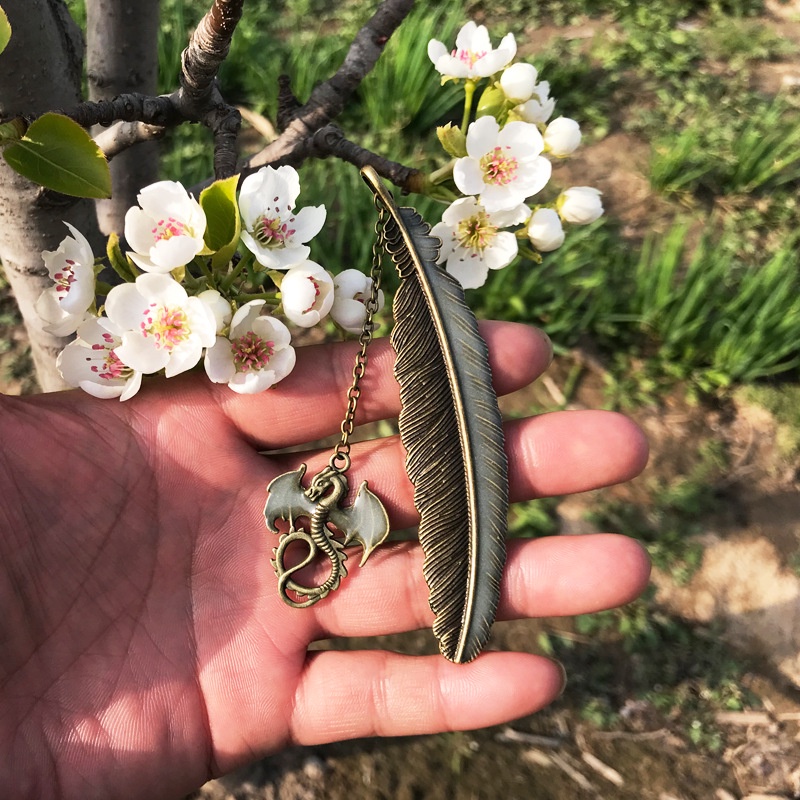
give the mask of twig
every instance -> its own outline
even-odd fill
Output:
[[[625,782],[621,774],[588,751],[582,751],[581,755],[582,759],[586,764],[597,772],[608,781],[619,787],[623,786]]]
[[[553,753],[550,757],[555,765],[557,766],[580,787],[587,791],[595,791],[595,787],[583,774],[576,769],[557,753]]]
[[[495,735],[495,740],[504,743],[518,743],[550,748],[560,748],[563,744],[563,740],[559,738],[522,732],[506,726],[501,732]]]
[[[189,44],[182,54],[182,70],[180,80],[182,97],[179,105],[188,98],[190,107],[202,107],[207,105],[212,95],[217,74],[229,51],[233,34],[242,14],[243,0],[214,0],[212,7],[204,16],[191,36]]]
[[[163,138],[166,132],[166,127],[150,125],[142,122],[119,122],[100,132],[94,139],[104,154],[109,160],[138,143]]]
[[[384,0],[371,18],[357,34],[341,66],[331,78],[315,87],[306,103],[298,107],[286,80],[281,81],[281,110],[279,114],[280,136],[257,154],[250,158],[242,171],[243,175],[265,165],[291,164],[296,166],[309,157],[324,157],[333,155],[360,166],[371,164],[377,172],[405,191],[417,191],[420,187],[419,172],[388,161],[348,141],[338,129],[330,124],[343,110],[354,91],[376,63],[389,39],[413,7],[413,0]]]

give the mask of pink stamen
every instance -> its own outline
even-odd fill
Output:
[[[191,333],[187,316],[184,310],[180,308],[161,307],[152,312],[153,303],[151,307],[143,312],[145,318],[140,324],[140,329],[144,337],[153,336],[157,347],[170,350],[185,341]]]
[[[451,53],[451,55],[460,61],[467,64],[470,68],[473,67],[476,62],[487,54],[486,51],[482,51],[478,52],[465,49],[458,50],[454,49]]]
[[[154,228],[152,228],[151,232],[157,241],[168,240],[176,236],[192,235],[187,225],[173,217],[159,220]]]
[[[313,303],[302,313],[307,313],[313,310],[315,304],[320,294],[320,287],[318,281],[313,278],[309,276],[308,279],[314,287],[315,291],[315,295]]]
[[[513,155],[503,152],[510,149],[497,146],[480,158],[480,166],[483,172],[485,182],[496,185],[507,185],[515,180],[519,166],[517,159]]]
[[[246,334],[231,341],[231,346],[234,364],[237,372],[245,372],[261,370],[267,367],[274,353],[274,342],[261,339],[257,334],[249,330]]]

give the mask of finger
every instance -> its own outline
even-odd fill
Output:
[[[555,699],[563,689],[564,677],[559,665],[543,657],[517,653],[486,653],[470,664],[456,666],[439,656],[413,657],[378,651],[354,652],[327,652],[310,654],[297,690],[291,723],[291,737],[295,743],[307,745],[368,736],[397,736],[479,728],[493,725],[534,712]]]
[[[590,613],[620,606],[637,598],[647,585],[650,569],[649,557],[643,547],[630,537],[609,534],[559,536],[509,543],[508,558],[502,582],[498,619],[567,616]],[[316,638],[335,636],[369,636],[427,628],[432,625],[433,616],[428,603],[428,590],[423,577],[423,554],[419,546],[401,545],[376,552],[362,569],[353,569],[336,596],[314,607],[317,629]]]
[[[298,363],[294,370],[275,390],[253,396],[239,397],[223,386],[217,397],[225,413],[244,436],[259,447],[276,449],[315,440],[339,431],[344,413],[348,389],[351,385],[358,344],[351,342],[297,348]],[[510,323],[486,322],[481,324],[481,332],[489,345],[491,366],[495,388],[498,394],[507,394],[530,383],[547,368],[552,356],[551,344],[545,334],[529,326]],[[358,407],[357,424],[396,416],[400,410],[399,390],[393,375],[395,355],[388,338],[374,341],[368,351],[368,363]]]
[[[505,424],[506,450],[509,462],[509,488],[512,501],[582,492],[626,481],[638,475],[646,464],[648,453],[647,441],[638,426],[626,417],[613,412],[582,410],[551,413],[528,419],[511,421]],[[404,469],[405,453],[397,436],[352,445],[352,470],[348,473],[351,489],[356,489],[364,479],[385,505],[395,529],[415,525],[419,518],[413,507],[413,488]],[[308,463],[308,474],[316,474],[330,459],[330,450],[287,454],[272,462],[276,472],[295,470],[302,463]]]

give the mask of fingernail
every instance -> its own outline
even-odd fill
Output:
[[[561,674],[561,687],[557,695],[556,699],[562,696],[567,686],[568,681],[566,669],[560,661],[551,658],[552,663],[557,666]]]
[[[554,358],[554,351],[552,342],[550,338],[547,333],[540,329],[538,329],[548,349],[549,354],[548,361],[548,368],[552,362]]]

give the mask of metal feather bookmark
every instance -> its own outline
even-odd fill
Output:
[[[414,208],[399,208],[373,168],[365,167],[361,173],[373,192],[378,215],[371,276],[372,284],[340,437],[328,466],[303,487],[306,465],[271,481],[264,513],[267,529],[281,535],[273,561],[280,595],[287,604],[298,609],[313,605],[338,587],[347,573],[345,547],[358,542],[364,550],[361,565],[389,533],[388,515],[380,502],[363,481],[352,506],[340,506],[347,493],[346,473],[350,466],[350,442],[373,330],[373,315],[377,312],[382,250],[388,251],[402,281],[394,299],[395,326],[391,338],[397,356],[395,370],[401,393],[400,435],[407,452],[406,469],[415,488],[414,501],[420,514],[419,537],[425,555],[424,572],[435,617],[433,629],[443,655],[458,664],[470,661],[479,654],[489,638],[498,603],[504,563],[508,502],[507,470],[501,417],[492,385],[487,349],[459,283],[436,264],[440,243]],[[320,557],[328,561],[327,577],[316,586],[300,583],[297,573]],[[305,549],[305,557],[291,565],[287,561],[288,548]],[[278,523],[281,519],[289,529],[283,533]]]
[[[430,227],[413,208],[399,208],[371,166],[360,171],[376,197],[376,207],[389,213],[383,231],[384,243],[402,280],[393,302],[395,326],[390,338],[397,355],[395,373],[401,392],[400,434],[407,453],[406,470],[415,487],[414,502],[420,514],[419,537],[425,555],[424,574],[430,590],[430,605],[436,616],[433,629],[443,655],[458,664],[474,659],[487,642],[498,604],[504,563],[508,504],[508,478],[501,417],[492,384],[487,349],[459,282],[436,264],[441,242],[430,235]]]

